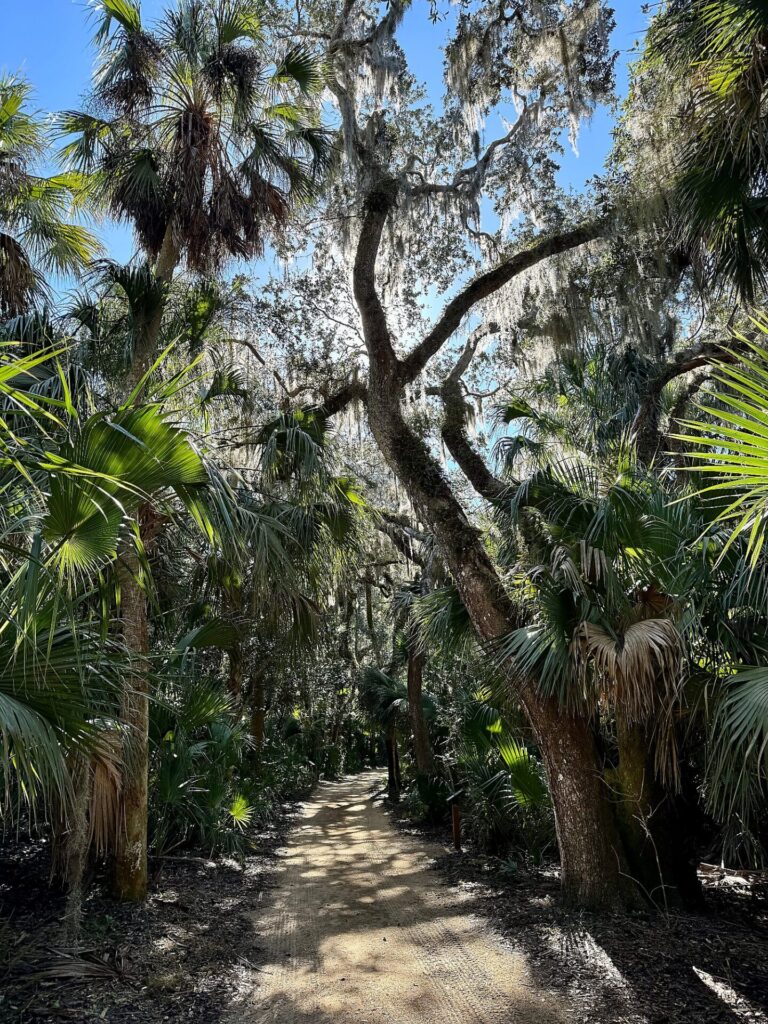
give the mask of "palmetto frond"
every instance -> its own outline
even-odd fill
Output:
[[[768,772],[768,669],[762,666],[743,667],[728,679],[713,721],[712,780],[713,784],[709,795],[712,811],[726,821],[735,815],[739,821],[748,824],[764,795]]]
[[[404,717],[407,713],[408,701],[406,685],[396,680],[374,667],[368,667],[363,671],[360,681],[360,699],[361,705],[372,721],[381,726],[386,727]]]
[[[14,798],[34,805],[38,800],[55,801],[66,809],[72,797],[68,756],[75,751],[98,763],[112,760],[102,725],[118,713],[119,647],[105,642],[98,625],[76,620],[74,615],[66,622],[67,601],[44,601],[35,609],[25,609],[13,600],[13,593],[6,590],[0,597],[0,735],[2,742],[0,777],[6,802]],[[61,625],[51,626],[51,617],[58,613],[63,619]]]
[[[447,586],[430,590],[426,593],[415,596],[410,603],[410,616],[415,625],[420,644],[427,650],[453,651],[464,654],[476,641],[476,636],[467,611],[455,587]]]
[[[683,423],[689,433],[676,436],[677,440],[697,447],[686,454],[695,462],[694,470],[707,478],[716,477],[716,482],[705,486],[700,493],[713,498],[718,521],[727,523],[733,527],[727,548],[739,537],[746,538],[754,566],[764,544],[768,498],[768,351],[742,338],[743,344],[749,344],[750,355],[733,364],[723,362],[717,365],[714,378],[720,386],[710,397],[698,403],[704,418]],[[761,321],[755,323],[762,333],[768,333],[768,327]]]
[[[619,634],[612,634],[598,624],[585,622],[580,625],[573,640],[573,652],[576,663],[582,673],[594,670],[601,690],[628,721],[646,721],[661,707],[667,706],[679,686],[682,668],[682,641],[673,623],[668,619],[645,619],[630,624]]]
[[[57,560],[64,569],[82,569],[114,557],[121,531],[142,500],[167,489],[183,494],[208,484],[208,477],[201,457],[185,434],[176,428],[157,405],[119,410],[114,416],[94,415],[85,422],[73,441],[56,452],[50,452],[42,465],[52,476],[44,529],[46,537],[57,546]]]
[[[768,70],[763,43],[768,26],[768,15],[763,4],[751,0],[737,0],[717,5],[704,0],[675,0],[654,20],[649,35],[647,63],[652,73],[665,68],[679,82],[688,82],[684,109],[686,129],[677,145],[677,163],[670,202],[679,231],[714,287],[735,290],[741,298],[751,302],[766,285],[765,268],[768,245],[765,211],[767,174],[765,138],[766,120],[764,98]]]
[[[80,274],[100,251],[100,246],[93,234],[73,219],[73,214],[82,197],[82,181],[77,173],[61,173],[47,178],[36,174],[36,167],[48,146],[48,130],[42,119],[28,110],[30,91],[26,82],[10,77],[0,77],[0,314],[6,316],[26,312],[36,299],[47,294],[43,274]]]

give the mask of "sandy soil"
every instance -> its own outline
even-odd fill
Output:
[[[228,1019],[231,1024],[417,1024],[528,1024],[552,1024],[573,1019],[574,1007],[533,983],[525,955],[503,942],[482,919],[472,914],[469,897],[442,885],[429,865],[444,849],[396,832],[372,790],[380,776],[366,772],[352,779],[323,783],[305,808],[284,852],[271,905],[250,916],[263,953],[257,975],[242,979],[241,998]]]

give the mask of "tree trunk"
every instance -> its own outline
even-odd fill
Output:
[[[562,882],[565,898],[581,906],[612,909],[631,902],[621,843],[600,766],[591,725],[587,717],[569,717],[556,700],[539,697],[531,680],[521,680],[510,666],[510,681],[514,696],[520,701],[532,726],[546,769],[554,810],[562,868]],[[476,530],[468,522],[439,466],[421,440],[407,428],[399,407],[392,402],[393,384],[378,384],[373,370],[369,390],[369,414],[372,430],[385,458],[407,488],[410,496],[433,531],[478,635],[484,641],[495,641],[517,625],[515,614]]]
[[[122,695],[121,720],[126,732],[123,751],[124,760],[121,798],[122,812],[114,866],[113,885],[116,896],[125,901],[142,901],[147,895],[147,816],[148,782],[149,684],[147,658],[149,651],[148,611],[145,593],[139,581],[139,556],[132,542],[123,545],[116,564],[121,600],[120,615],[123,641],[132,658],[131,675]]]
[[[242,642],[238,640],[233,643],[229,651],[229,660],[227,680],[227,688],[230,695],[239,707],[242,697],[242,688],[244,669],[244,660],[242,646]]]
[[[688,839],[689,830],[685,828],[685,815],[674,795],[667,792],[657,779],[652,762],[652,740],[647,727],[639,723],[627,723],[622,716],[617,716],[617,737],[619,760],[616,778],[621,798],[617,807],[619,824],[630,870],[652,903],[666,907],[670,890],[675,889],[683,903],[691,909],[700,909],[703,905],[703,895],[696,869],[696,860]]]
[[[241,706],[243,681],[246,656],[244,646],[243,628],[244,616],[243,612],[244,598],[242,586],[235,583],[231,583],[223,589],[222,600],[222,611],[227,621],[236,630],[236,636],[228,652],[227,690],[237,706]]]
[[[251,725],[250,730],[257,759],[260,757],[264,742],[265,724],[265,695],[264,672],[258,669],[251,678]]]
[[[139,581],[139,556],[131,540],[122,545],[116,564],[116,573],[121,595],[120,619],[123,642],[133,661],[131,678],[122,695],[121,720],[126,730],[122,787],[122,820],[119,832],[112,882],[116,897],[128,901],[143,901],[147,892],[147,834],[149,749],[148,742],[149,720],[149,684],[147,659],[149,652],[149,628],[146,595]],[[134,390],[154,361],[165,305],[163,301],[137,341],[126,375],[125,386],[129,395]],[[156,277],[166,285],[170,285],[180,254],[169,225],[154,269]]]
[[[165,307],[165,300],[159,302],[156,311],[145,327],[144,331],[137,337],[130,365],[127,371],[125,384],[129,393],[134,390],[155,361]],[[172,226],[167,226],[161,247],[153,268],[156,279],[168,289],[180,260],[180,251],[174,238]]]
[[[537,699],[535,707],[529,703],[526,707],[546,769],[548,785],[553,806],[561,865],[561,882],[565,899],[575,905],[597,909],[618,910],[638,902],[636,890],[627,873],[625,856],[606,782],[602,776],[593,729],[585,718],[568,716],[556,701]]]
[[[434,759],[422,703],[422,689],[424,654],[418,647],[413,636],[408,643],[407,689],[409,714],[412,736],[414,759],[417,775],[422,778],[428,778],[434,774]]]
[[[429,357],[424,344],[402,362],[396,355],[376,283],[376,263],[384,227],[397,198],[398,181],[384,177],[368,196],[353,271],[354,296],[360,313],[369,360],[368,409],[370,428],[385,460],[406,489],[411,501],[432,530],[476,631],[483,641],[496,641],[519,624],[515,610],[486,551],[481,535],[469,522],[448,481],[423,439],[407,425],[401,409],[405,385]],[[568,717],[555,700],[540,697],[533,679],[521,677],[513,666],[509,666],[510,690],[525,710],[542,752],[554,808],[562,865],[563,888],[567,898],[582,906],[615,909],[629,901],[620,839],[602,776],[591,725],[587,717]],[[494,273],[486,274],[479,290],[487,293]],[[456,312],[456,328],[462,316]]]
[[[372,587],[370,580],[366,579],[365,584],[366,623],[374,655],[374,660],[377,667],[381,667],[382,661],[381,652],[375,626],[373,610]]]
[[[385,736],[388,776],[387,790],[389,799],[394,802],[399,801],[400,792],[399,769],[397,750],[396,736],[394,728],[390,727],[386,730]]]

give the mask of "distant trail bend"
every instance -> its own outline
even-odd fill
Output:
[[[428,864],[442,849],[397,833],[372,791],[381,776],[370,772],[338,782],[324,782],[306,805],[284,851],[271,904],[247,915],[256,933],[256,945],[263,948],[259,968],[249,975],[256,984],[243,984],[230,1018],[231,1024],[555,1024],[573,1019],[561,997],[536,987],[523,954],[508,947],[468,907],[469,897],[442,885]]]

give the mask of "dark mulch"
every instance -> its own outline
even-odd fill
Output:
[[[35,1024],[71,1021],[80,1024],[160,1024],[165,1021],[213,1024],[222,1020],[243,978],[254,976],[259,953],[249,913],[258,910],[274,872],[276,853],[294,816],[287,807],[278,822],[256,837],[254,850],[243,866],[227,859],[214,862],[204,857],[152,862],[154,878],[149,899],[143,906],[123,906],[110,899],[98,882],[92,885],[84,904],[81,937],[77,950],[61,946],[65,899],[47,886],[49,850],[45,841],[23,842],[6,840],[0,847],[0,1021],[4,1024]]]
[[[741,879],[708,874],[703,877],[707,908],[703,915],[674,910],[664,913],[640,911],[619,918],[569,911],[559,900],[559,881],[554,867],[539,872],[469,850],[446,853],[434,865],[446,882],[472,892],[474,909],[488,918],[513,945],[525,951],[534,980],[545,987],[573,998],[575,1024],[752,1024],[768,1021],[768,884],[747,883]],[[400,829],[451,846],[450,832],[445,826],[425,825],[411,821],[400,807],[393,807],[393,818]]]

